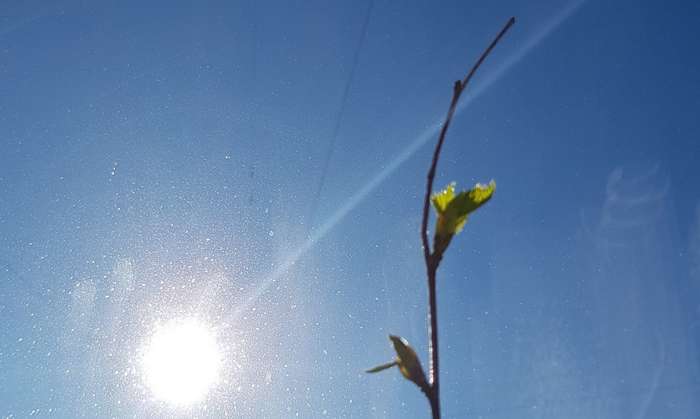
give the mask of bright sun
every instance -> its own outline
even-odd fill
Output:
[[[177,321],[172,321],[157,328],[155,332],[147,343],[142,360],[142,367],[146,383],[156,398],[174,405],[183,406],[192,404],[202,400],[218,379],[221,356],[214,334],[210,328],[194,319],[188,319]]]

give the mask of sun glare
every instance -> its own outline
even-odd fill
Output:
[[[177,406],[187,406],[203,400],[209,391],[217,382],[221,360],[221,355],[213,332],[209,327],[193,319],[173,321],[158,327],[147,343],[142,360],[143,373],[146,383],[152,392],[155,398]]]

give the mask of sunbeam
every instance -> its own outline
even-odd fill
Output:
[[[286,272],[308,251],[320,240],[324,237],[379,186],[422,147],[436,135],[441,126],[442,119],[439,119],[421,133],[402,151],[394,158],[367,183],[356,192],[324,222],[316,229],[312,233],[308,239],[285,259],[283,263],[258,285],[252,293],[246,298],[245,303],[241,305],[233,312],[232,317],[236,317],[247,310]],[[539,30],[526,40],[523,47],[505,60],[473,89],[469,91],[457,109],[457,113],[461,113],[469,105],[489,88],[506,74],[519,62],[569,18],[582,6],[585,0],[578,0],[571,3],[555,15]]]
[[[700,3],[556,1],[538,2],[415,4],[369,0],[324,3],[231,1],[202,6],[159,1],[152,4],[30,0],[4,2],[0,19],[0,94],[0,317],[0,418],[73,417],[215,418],[342,417],[490,416],[583,419],[700,418],[696,372],[700,359],[700,176],[697,117],[700,57],[690,53],[700,37]],[[462,222],[491,192],[444,196],[434,212],[429,197],[454,179],[465,189],[492,176],[504,189],[457,239]]]

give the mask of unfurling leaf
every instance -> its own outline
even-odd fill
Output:
[[[406,340],[398,336],[390,335],[390,339],[392,342],[397,355],[397,362],[402,375],[407,379],[415,383],[420,388],[425,391],[428,387],[428,384],[419,359],[415,351],[410,346]]]
[[[398,361],[393,361],[388,363],[377,366],[368,370],[366,370],[366,373],[376,373],[398,365]]]
[[[455,182],[452,182],[443,190],[432,195],[431,200],[434,207],[439,215],[444,213],[448,205],[454,198],[454,192]]]
[[[366,371],[368,373],[376,373],[393,367],[398,366],[401,373],[404,377],[414,383],[425,392],[429,391],[429,386],[418,357],[416,353],[410,346],[406,340],[398,336],[390,335],[389,337],[395,349],[397,357],[394,361],[380,365]]]
[[[470,190],[463,191],[456,195],[454,192],[455,184],[451,183],[443,190],[434,194],[431,198],[432,203],[437,213],[437,218],[435,235],[434,240],[434,250],[435,254],[442,255],[449,244],[453,236],[462,230],[467,220],[468,215],[490,200],[495,190],[496,185],[493,180],[487,185],[477,184]]]

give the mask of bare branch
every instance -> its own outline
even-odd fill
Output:
[[[490,44],[482,53],[478,60],[472,67],[463,80],[455,82],[452,99],[448,111],[447,116],[442,126],[436,146],[433,155],[431,165],[428,172],[426,190],[424,201],[421,230],[421,236],[426,264],[430,264],[430,260],[431,251],[427,233],[429,216],[430,202],[436,169],[444,140],[452,118],[456,110],[456,106],[461,95],[478,69],[500,40],[515,22],[515,18],[511,17],[506,24]]]
[[[437,165],[446,134],[456,109],[460,96],[478,69],[508,30],[515,22],[515,18],[511,17],[506,24],[481,55],[464,78],[455,82],[453,94],[445,121],[442,126],[433,155],[432,160],[427,176],[426,192],[425,193],[421,226],[421,237],[428,278],[429,302],[429,354],[430,358],[429,371],[429,379],[430,391],[426,393],[431,406],[433,419],[440,419],[438,338],[437,319],[436,281],[436,274],[440,259],[440,255],[436,255],[431,250],[427,234],[430,206],[430,202]]]

